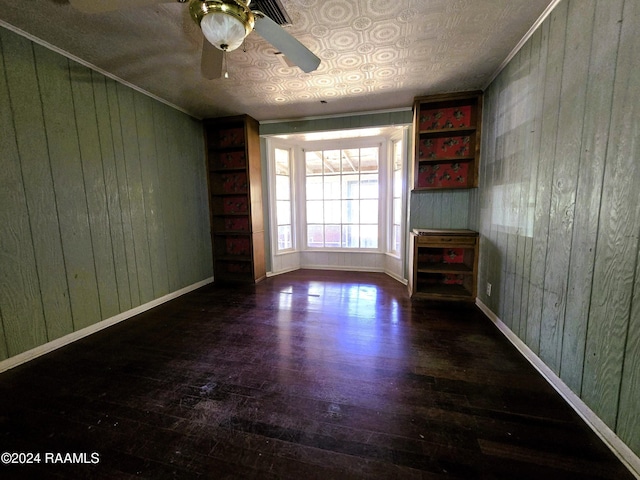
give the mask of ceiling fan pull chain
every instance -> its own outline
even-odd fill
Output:
[[[222,60],[223,66],[223,76],[226,80],[227,79],[229,78],[229,74],[227,68],[227,52],[228,51],[224,50],[222,52],[223,58],[223,62]]]

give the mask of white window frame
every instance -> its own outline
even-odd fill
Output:
[[[387,225],[385,224],[387,205],[381,200],[386,198],[388,177],[387,168],[388,154],[387,139],[383,137],[364,137],[362,138],[314,141],[304,143],[304,147],[300,149],[300,157],[296,161],[299,173],[295,181],[299,185],[297,193],[299,199],[296,203],[300,223],[298,231],[300,241],[299,246],[301,251],[354,253],[361,252],[386,252]],[[309,247],[307,243],[306,194],[306,175],[303,167],[305,159],[305,151],[363,148],[374,147],[379,148],[378,181],[379,194],[378,211],[378,235],[377,248],[332,247]]]
[[[390,191],[387,204],[388,210],[388,225],[387,246],[386,251],[387,255],[397,258],[402,258],[405,243],[406,233],[406,210],[407,184],[406,180],[407,162],[407,156],[408,138],[406,127],[399,135],[395,135],[389,139],[388,183]],[[394,250],[393,234],[394,208],[394,163],[395,145],[401,142],[401,161],[400,170],[401,186],[400,201],[401,205],[400,218],[400,228],[399,251]]]
[[[267,188],[268,208],[267,214],[271,256],[274,260],[279,257],[294,254],[331,254],[368,253],[382,255],[402,261],[406,256],[408,200],[408,181],[406,177],[409,166],[410,135],[408,127],[404,126],[392,136],[351,137],[328,140],[302,141],[299,137],[287,139],[282,136],[266,136],[265,140],[268,177],[263,185]],[[366,147],[373,145],[380,146],[379,184],[378,233],[378,247],[374,249],[348,248],[308,248],[306,236],[306,177],[304,169],[304,149],[313,150]],[[276,220],[275,177],[275,148],[289,149],[291,156],[292,238],[292,249],[278,250],[278,233]],[[392,250],[393,192],[393,143],[396,139],[403,141],[401,175],[402,181],[400,247],[398,252]]]
[[[268,180],[269,218],[270,230],[271,250],[274,255],[281,255],[291,253],[299,250],[299,221],[297,215],[298,208],[296,206],[298,193],[295,188],[296,162],[295,146],[278,139],[268,139],[267,143],[268,151]],[[275,158],[275,149],[289,150],[290,168],[290,180],[291,214],[292,229],[291,248],[283,249],[279,249],[278,235],[277,212],[276,183]]]

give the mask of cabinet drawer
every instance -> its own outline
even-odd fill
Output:
[[[417,243],[420,245],[434,245],[438,244],[443,245],[475,245],[478,237],[460,236],[428,236],[424,235],[417,237]]]

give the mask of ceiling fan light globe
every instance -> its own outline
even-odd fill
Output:
[[[230,51],[234,50],[241,46],[247,34],[245,26],[240,20],[230,15],[223,12],[210,12],[202,18],[200,25],[203,33],[206,38],[212,45],[221,50]]]

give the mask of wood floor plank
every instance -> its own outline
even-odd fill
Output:
[[[410,301],[404,286],[384,274],[302,271],[271,277],[252,287],[209,285],[0,375],[0,451],[98,453],[100,462],[69,465],[42,464],[2,467],[3,478],[134,478],[387,479],[485,478],[490,479],[633,479],[623,465],[475,307]]]

